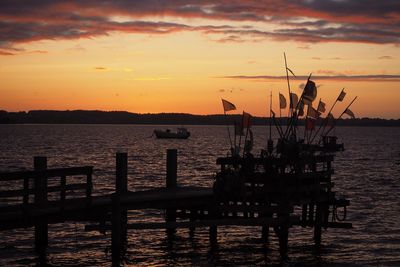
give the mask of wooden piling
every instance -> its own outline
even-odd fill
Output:
[[[38,255],[44,256],[46,248],[48,244],[48,229],[47,220],[44,216],[40,221],[35,224],[35,250],[40,254]],[[36,206],[42,206],[46,205],[47,199],[47,177],[41,176],[36,178],[34,181],[34,193],[35,191],[34,202]],[[34,171],[45,171],[47,168],[47,157],[34,157]]]
[[[127,153],[116,153],[116,169],[115,192],[113,195],[112,204],[112,266],[120,266],[121,256],[126,247],[127,237],[127,211],[121,207],[121,195],[127,193]]]
[[[318,246],[321,244],[322,226],[322,208],[320,203],[317,203],[316,208],[315,220],[314,229],[314,241],[316,246]]]
[[[267,224],[266,226],[262,226],[262,232],[261,236],[262,240],[264,243],[268,243],[269,239],[269,227]]]
[[[172,188],[176,188],[177,186],[177,150],[175,149],[167,149],[166,176],[166,187],[171,189]],[[170,222],[176,222],[176,209],[167,209],[166,211],[166,215],[165,219],[167,223]],[[171,234],[175,233],[175,229],[173,228],[171,229],[166,229],[167,234]]]

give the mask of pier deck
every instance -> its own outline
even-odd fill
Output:
[[[166,187],[134,192],[127,190],[127,153],[118,153],[116,159],[115,193],[98,196],[92,196],[93,185],[92,180],[93,167],[88,166],[75,168],[47,169],[47,159],[43,157],[34,157],[34,171],[6,173],[0,173],[1,188],[8,188],[0,191],[0,230],[35,227],[35,248],[39,255],[45,255],[48,242],[48,224],[81,221],[87,222],[86,231],[111,231],[112,263],[118,267],[126,246],[128,229],[166,229],[168,235],[173,234],[176,228],[189,228],[192,235],[196,227],[209,227],[211,245],[217,243],[217,226],[261,226],[260,237],[267,241],[270,228],[274,230],[279,239],[281,256],[286,256],[288,243],[288,229],[295,225],[314,228],[314,238],[317,245],[321,242],[321,229],[329,227],[338,228],[349,228],[352,224],[335,221],[328,221],[329,207],[332,203],[338,207],[347,207],[349,201],[339,201],[335,199],[330,178],[331,170],[323,173],[306,173],[293,179],[284,175],[267,179],[260,174],[254,173],[246,179],[246,192],[240,196],[223,196],[216,188],[190,187],[178,187],[177,182],[177,150],[167,150]],[[128,211],[140,209],[157,209],[165,211],[164,221],[130,222]],[[231,162],[224,160],[218,160],[222,170]],[[316,158],[317,162],[325,159]]]

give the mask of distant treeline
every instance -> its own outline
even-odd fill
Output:
[[[227,123],[239,122],[241,119],[241,115],[227,115],[227,118],[223,115],[196,115],[181,113],[137,114],[139,113],[131,113],[123,111],[87,111],[83,110],[65,111],[39,110],[25,112],[14,112],[0,111],[0,124],[78,124],[150,124],[173,125],[223,125]],[[341,126],[389,126],[400,127],[400,119],[394,120],[389,120],[374,118],[362,118],[360,119],[341,119],[336,121],[336,125]],[[252,121],[254,125],[264,125],[269,124],[269,118],[259,117],[254,117]],[[287,118],[282,118],[279,122],[283,125],[287,123]],[[299,124],[304,124],[303,120],[299,120]]]

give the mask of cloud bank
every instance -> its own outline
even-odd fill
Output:
[[[211,39],[220,42],[238,42],[271,40],[294,41],[306,43],[329,42],[344,42],[400,45],[400,1],[396,0],[377,1],[373,0],[328,0],[324,1],[294,0],[273,1],[269,0],[223,0],[219,1],[177,0],[157,0],[135,1],[121,0],[109,1],[45,0],[38,1],[20,0],[2,0],[0,4],[0,46],[3,50],[0,54],[13,54],[12,50],[15,46],[34,41],[92,38],[118,32],[134,34],[168,34],[181,31],[196,31],[206,35],[212,35]]]

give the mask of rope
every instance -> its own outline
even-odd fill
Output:
[[[347,208],[345,205],[343,208],[343,213],[342,217],[339,217],[337,210],[338,207],[335,204],[333,207],[333,213],[332,220],[333,222],[337,220],[338,221],[340,222],[346,220],[347,214]]]

